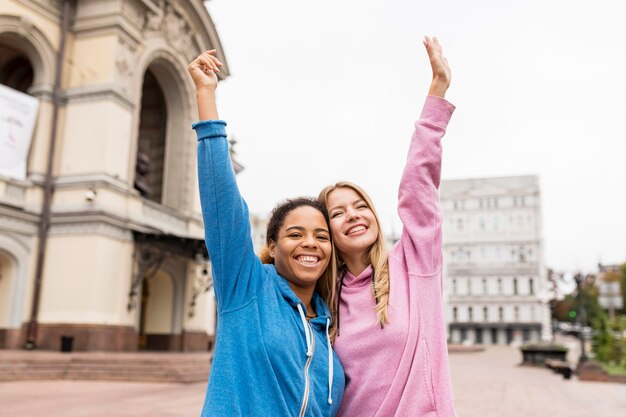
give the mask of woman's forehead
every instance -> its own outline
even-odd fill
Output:
[[[353,203],[358,200],[364,200],[354,189],[346,187],[342,187],[334,190],[329,193],[328,198],[328,205],[331,210],[333,205],[351,203]]]
[[[322,213],[316,208],[309,206],[301,206],[288,213],[283,224],[283,229],[299,226],[306,227],[322,228],[327,229],[326,221]]]

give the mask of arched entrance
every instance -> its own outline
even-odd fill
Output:
[[[180,335],[175,335],[175,319],[176,293],[173,279],[165,272],[160,270],[152,277],[144,281],[142,286],[141,307],[139,329],[139,343],[138,348],[142,350],[171,351],[175,351],[180,349]]]
[[[166,101],[161,86],[149,68],[145,74],[143,83],[139,129],[135,186],[143,196],[158,203],[162,203],[166,145],[167,113]]]
[[[7,333],[11,327],[11,319],[12,295],[14,291],[14,287],[16,278],[16,265],[13,259],[6,253],[0,250],[0,348],[7,347]]]

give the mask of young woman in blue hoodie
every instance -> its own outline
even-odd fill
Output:
[[[198,175],[206,243],[211,261],[218,314],[215,351],[202,416],[220,417],[335,416],[341,401],[344,387],[344,372],[331,347],[332,321],[327,304],[317,291],[330,298],[335,286],[327,267],[333,255],[327,212],[316,200],[304,198],[289,200],[275,208],[268,226],[266,258],[270,263],[264,264],[253,252],[248,209],[239,192],[230,159],[224,121],[219,120],[215,99],[220,63],[212,50],[202,54],[189,65],[188,70],[195,84],[200,121],[193,125],[198,137]]]

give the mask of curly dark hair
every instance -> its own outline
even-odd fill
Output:
[[[326,222],[327,226],[329,226],[329,217],[328,212],[322,203],[321,203],[316,199],[309,197],[296,197],[298,198],[287,199],[277,204],[272,211],[270,219],[267,226],[266,241],[266,245],[261,256],[263,263],[273,263],[273,259],[269,256],[269,252],[265,250],[269,245],[271,241],[277,242],[278,238],[278,233],[280,229],[284,224],[285,219],[289,213],[298,208],[304,206],[309,206],[321,212]]]

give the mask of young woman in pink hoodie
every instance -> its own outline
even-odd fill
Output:
[[[334,262],[339,279],[337,332],[334,347],[346,372],[346,390],[337,417],[455,417],[455,413],[449,370],[442,301],[442,221],[438,203],[441,166],[441,140],[455,107],[443,98],[450,84],[451,72],[437,39],[426,37],[424,43],[431,63],[433,78],[420,118],[416,123],[399,189],[398,211],[403,224],[402,237],[388,254],[378,216],[369,197],[361,188],[351,183],[342,182],[326,187],[320,194],[320,200],[329,210],[331,232],[336,249]]]

